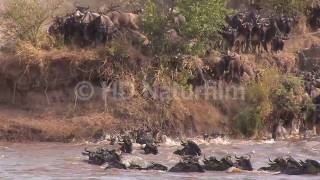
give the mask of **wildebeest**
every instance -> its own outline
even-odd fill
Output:
[[[98,165],[102,165],[107,162],[116,162],[120,161],[120,155],[117,151],[113,150],[111,150],[111,151],[105,148],[98,148],[94,150],[90,150],[86,149],[85,150],[82,154],[89,157],[89,163],[92,164]]]
[[[201,150],[197,144],[195,142],[191,141],[183,142],[182,140],[181,146],[182,144],[183,148],[175,151],[174,154],[176,154],[182,156],[188,155],[193,156],[200,156],[201,154]]]
[[[278,27],[280,32],[285,36],[283,37],[288,37],[288,36],[290,33],[293,27],[294,20],[292,20],[294,19],[287,16],[283,16],[281,17],[276,20],[277,26]]]
[[[234,166],[234,164],[231,156],[228,156],[221,158],[221,160],[217,160],[216,157],[209,157],[209,159],[205,158],[204,159],[204,163],[203,167],[205,170],[212,171],[225,171],[230,168]]]
[[[113,12],[109,12],[107,15],[111,20],[115,26],[117,26],[120,28],[130,28],[134,30],[138,30],[139,28],[139,16],[138,14],[122,12],[118,11],[111,11]]]
[[[186,156],[182,158],[184,159],[178,163],[173,167],[168,171],[170,172],[204,172],[204,170],[202,166],[200,165],[199,160],[197,157],[190,156]]]
[[[270,44],[272,40],[276,35],[279,30],[276,23],[275,19],[271,18],[269,21],[269,23],[264,25],[264,35],[262,40],[262,44],[265,51],[267,52],[269,51],[268,48],[268,44]]]
[[[289,156],[285,156],[283,157],[279,157],[273,160],[269,159],[269,167],[263,167],[258,170],[267,171],[271,171],[280,172],[284,174],[293,175],[312,174],[316,174],[320,173],[320,162],[314,160],[308,159],[305,161],[298,161],[293,158],[294,157]]]
[[[84,30],[82,25],[81,22],[82,15],[78,14],[73,14],[66,17],[63,28],[64,32],[64,40],[65,44],[71,44],[73,39],[78,38],[79,42],[80,40],[81,45],[83,45]]]
[[[47,33],[51,36],[58,37],[56,36],[63,35],[64,31],[64,27],[63,29],[64,23],[64,18],[60,16],[56,16],[53,21],[53,22],[49,27]]]
[[[234,46],[236,38],[236,32],[238,32],[234,29],[227,27],[226,27],[221,31],[219,32],[223,39],[223,50],[227,51],[231,51]]]
[[[310,26],[313,30],[318,30],[316,29],[320,28],[320,6],[318,5],[314,7],[308,7],[306,11],[307,17],[308,15],[308,19],[307,21]]]
[[[272,39],[271,44],[271,50],[276,53],[278,53],[278,52],[283,50],[284,48],[284,41],[281,37],[277,36],[276,37]]]
[[[125,153],[132,153],[133,148],[131,147],[133,147],[131,139],[127,136],[124,136],[123,138],[123,142],[121,144],[120,150]]]
[[[145,154],[150,154],[157,155],[158,153],[158,149],[156,144],[147,143],[143,149],[144,149]]]
[[[260,47],[262,46],[267,53],[269,50],[268,46],[269,46],[276,35],[280,36],[282,39],[287,38],[291,31],[297,21],[294,17],[284,16],[278,17],[261,17],[258,13],[251,11],[253,12],[241,12],[236,14],[232,16],[226,16],[225,20],[228,26],[218,33],[223,37],[224,43],[223,49],[226,51],[234,49],[238,52],[251,52],[255,53],[257,52],[262,52]],[[278,48],[277,52],[278,51],[283,48]]]
[[[95,43],[96,44],[100,43],[104,44],[105,43],[112,38],[112,35],[116,29],[113,23],[109,17],[105,15],[100,15],[97,17],[87,25],[86,31],[86,35],[90,41]]]
[[[243,170],[252,171],[253,169],[251,162],[251,156],[249,155],[245,155],[247,156],[243,156],[239,157],[235,156],[236,160],[235,166],[240,169]]]
[[[252,28],[251,35],[251,44],[252,50],[254,53],[258,51],[259,52],[261,52],[261,44],[263,39],[264,33],[263,29],[262,24],[257,24]]]

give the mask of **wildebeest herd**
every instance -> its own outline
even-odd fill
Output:
[[[77,7],[75,12],[68,14],[65,16],[56,16],[52,24],[48,29],[49,35],[56,37],[60,35],[63,37],[65,44],[71,44],[73,40],[76,40],[76,43],[82,47],[89,46],[93,44],[95,45],[103,43],[103,44],[112,39],[112,38],[119,30],[124,29],[128,30],[132,33],[137,36],[144,36],[138,32],[139,26],[139,15],[135,13],[130,13],[113,10],[105,13],[101,13],[91,12],[88,7]]]
[[[276,52],[283,50],[284,46],[284,41],[288,39],[288,36],[292,30],[293,26],[297,23],[295,19],[288,16],[274,17],[269,17],[263,18],[259,13],[255,12],[241,12],[231,16],[227,16],[226,21],[228,25],[219,33],[222,35],[224,42],[224,50],[234,50],[241,53],[255,52],[262,52],[262,48],[268,53],[270,49],[268,46],[272,45],[271,46],[271,51]]]
[[[123,160],[123,154],[131,154],[133,149],[133,141],[144,146],[143,150],[146,155],[151,154],[157,155],[159,151],[158,148],[159,144],[158,133],[141,129],[133,131],[126,135],[120,135],[116,138],[111,138],[110,142],[113,146],[117,138],[120,148],[118,149],[99,148],[92,150],[85,149],[84,153],[82,154],[89,157],[88,162],[91,164],[100,165],[105,165],[107,169],[117,168],[118,169],[149,170],[156,170],[174,172],[194,172],[217,171],[240,172],[248,172],[254,170],[251,161],[251,155],[245,155],[240,157],[228,155],[219,160],[215,157],[211,157],[207,158],[204,156],[203,160],[200,160],[201,155],[203,155],[199,146],[195,142],[190,140],[181,142],[182,148],[175,151],[173,153],[181,157],[182,160],[169,169],[167,166],[157,163],[142,163],[140,164],[132,161],[130,162]],[[298,161],[290,156],[285,156],[283,157],[279,157],[273,160],[269,159],[269,166],[258,169],[258,171],[278,172],[290,175],[315,174],[320,173],[320,162],[315,160],[308,159],[304,161]],[[204,136],[205,141],[208,137]]]

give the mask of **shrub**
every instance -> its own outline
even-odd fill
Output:
[[[261,6],[265,9],[271,10],[273,15],[282,15],[280,14],[291,16],[297,15],[299,13],[303,13],[306,7],[306,1],[304,0],[265,0],[261,2]]]
[[[177,49],[182,51],[187,54],[198,55],[204,54],[206,48],[210,41],[218,41],[220,38],[219,32],[225,23],[225,15],[232,12],[225,7],[226,0],[178,0],[175,7],[180,13],[186,17],[187,23],[181,27],[178,27],[180,35],[184,38],[185,44],[182,44],[181,47],[176,47]],[[151,40],[154,51],[160,54],[165,53],[172,52],[172,50],[166,41],[165,34],[168,29],[177,29],[170,21],[172,21],[168,5],[164,5],[163,1],[149,0],[145,3],[144,13],[142,19],[145,32]]]
[[[153,51],[160,54],[164,51],[165,45],[165,34],[167,23],[167,17],[163,14],[163,10],[156,4],[155,0],[148,0],[145,5],[144,10],[144,12],[142,16],[142,20],[144,32],[146,33],[150,40],[152,44]]]
[[[305,94],[303,80],[298,77],[288,76],[282,78],[281,83],[278,88],[273,90],[272,96],[273,108],[273,112],[275,120],[284,119],[285,123],[289,124],[295,119],[303,119],[307,120],[306,118],[310,112],[312,112],[314,108],[310,98],[306,97]]]
[[[47,1],[39,0],[11,0],[6,3],[5,13],[3,17],[7,24],[10,24],[10,28],[5,29],[11,32],[17,40],[29,41],[35,46],[37,46],[39,42],[44,37],[42,33],[46,22],[54,13],[58,8],[62,1],[60,0],[45,0]]]
[[[261,107],[257,106],[259,107],[248,107],[246,108],[238,114],[236,118],[237,120],[235,126],[236,124],[236,129],[240,131],[243,135],[247,137],[251,137],[258,134],[260,130],[261,130],[264,128],[263,119],[261,111]]]
[[[181,28],[183,34],[190,38],[195,38],[202,42],[208,39],[212,39],[217,37],[217,33],[223,26],[225,22],[224,20],[226,14],[231,13],[225,6],[226,0],[196,0],[198,1],[190,0],[178,0],[177,6],[180,12],[185,16],[186,16],[187,22],[183,28]]]

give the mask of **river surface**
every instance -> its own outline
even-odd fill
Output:
[[[217,172],[195,173],[172,173],[153,171],[117,170],[104,170],[103,167],[87,164],[86,158],[80,154],[84,148],[97,146],[97,144],[68,144],[46,143],[18,144],[0,143],[0,179],[37,179],[41,180],[48,179],[135,179],[143,180],[156,179],[169,179],[171,180],[178,179],[274,179],[320,179],[320,175],[316,176],[298,176],[276,175],[271,173],[261,172],[235,173]],[[255,169],[267,165],[269,157],[273,158],[283,155],[291,155],[295,158],[304,160],[309,157],[316,160],[320,160],[320,137],[308,140],[292,142],[256,141],[225,140],[221,139],[215,139],[210,144],[206,143],[201,143],[200,147],[206,156],[214,155],[219,158],[227,154],[235,154],[239,155],[252,154],[252,162]],[[138,145],[135,146],[133,155],[138,156],[149,162],[157,162],[172,167],[175,163],[179,161],[179,158],[171,153],[179,147],[179,144],[172,141],[162,145],[159,150],[161,154],[155,155],[145,155]]]

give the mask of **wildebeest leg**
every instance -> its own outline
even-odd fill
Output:
[[[263,47],[266,52],[270,52],[268,51],[267,42],[264,41],[263,43]]]

